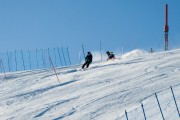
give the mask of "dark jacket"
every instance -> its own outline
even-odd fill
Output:
[[[92,54],[88,54],[85,59],[85,61],[93,62],[92,61],[93,58]]]
[[[115,58],[114,54],[112,53],[114,52],[107,52],[108,58],[109,59]]]

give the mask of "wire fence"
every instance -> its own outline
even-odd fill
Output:
[[[68,47],[65,48],[61,47],[58,47],[54,48],[43,49],[27,50],[17,50],[9,52],[9,51],[2,53],[0,53],[0,67],[1,73],[5,72],[9,72],[27,70],[40,69],[44,68],[48,68],[52,67],[51,62],[50,64],[49,57],[50,57],[55,67],[72,65],[71,64],[70,56],[69,52]]]
[[[147,98],[147,99],[142,101],[136,108],[136,109],[128,111],[129,110],[125,110],[125,111],[124,115],[120,116],[117,120],[154,120],[179,120],[180,118],[180,114],[179,107],[180,109],[180,104],[178,104],[180,101],[180,94],[179,89],[180,91],[180,85],[176,85],[178,86],[171,87],[168,89],[158,93],[156,93],[153,95]]]

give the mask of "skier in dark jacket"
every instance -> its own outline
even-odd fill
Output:
[[[86,58],[85,57],[85,62],[82,67],[83,68],[86,66],[87,69],[92,61],[93,57],[91,53],[89,52],[88,51]]]
[[[108,56],[107,60],[114,59],[115,59],[115,57],[113,53],[114,52],[111,52],[107,51],[106,53]]]

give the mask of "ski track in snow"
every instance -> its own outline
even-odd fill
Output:
[[[0,80],[0,119],[5,120],[46,120],[115,120],[124,119],[124,110],[128,111],[130,115],[130,120],[143,119],[140,103],[145,103],[146,110],[148,119],[152,120],[161,119],[157,104],[153,96],[155,92],[160,96],[161,103],[163,107],[163,111],[166,113],[165,118],[170,120],[171,119],[176,120],[175,113],[175,108],[172,99],[169,98],[170,95],[168,91],[170,86],[176,86],[175,91],[178,102],[180,102],[179,86],[180,84],[180,50],[173,50],[173,51],[149,54],[143,54],[134,56],[129,53],[127,54],[132,57],[122,58],[116,60],[110,61],[96,62],[90,65],[90,68],[84,71],[79,71],[80,65],[76,65],[68,67],[57,68],[57,73],[60,79],[60,83],[59,84],[52,69],[33,70],[13,72],[7,73],[7,80]],[[0,74],[2,79],[3,74]],[[171,115],[167,113],[173,113]]]

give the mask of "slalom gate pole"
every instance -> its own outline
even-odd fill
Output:
[[[155,94],[156,100],[157,100],[160,111],[162,116],[163,120],[165,120],[161,107],[156,93]]]
[[[4,78],[6,79],[6,75],[3,62],[2,59],[2,57],[0,62],[1,64],[1,69],[3,70],[4,74]],[[7,81],[8,80],[6,80],[6,81]]]
[[[31,60],[30,51],[28,49],[29,61],[29,65],[31,71]]]
[[[125,112],[126,120],[128,120],[128,115],[126,109]]]
[[[67,46],[67,52],[69,60],[69,64],[71,65],[70,55],[69,54],[69,50]]]
[[[171,85],[170,89],[171,87],[171,90],[173,97],[176,107],[178,114],[178,115],[180,119],[180,114],[176,100],[172,87]]]
[[[59,58],[61,65],[62,67],[63,65],[62,64],[62,60],[61,59],[59,47],[57,47]]]
[[[25,65],[24,60],[23,51],[21,49],[22,58],[24,70],[25,70]]]
[[[55,68],[52,61],[50,55],[49,58],[50,64],[51,64],[56,76],[59,83],[60,83],[60,81]]]
[[[15,58],[16,70],[17,72],[17,54],[15,49]]]
[[[143,109],[144,120],[146,120],[146,116],[144,108],[144,106],[141,102],[142,111]]]
[[[64,53],[62,46],[61,48],[62,52],[64,61],[65,62],[65,66],[67,66]]]

